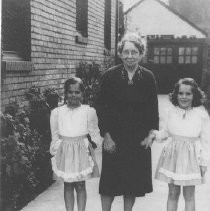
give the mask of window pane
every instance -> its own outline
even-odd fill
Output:
[[[88,37],[88,0],[77,0],[76,3],[76,30],[80,33],[81,33],[82,36],[87,37]]]
[[[154,63],[159,64],[159,56],[154,56]]]
[[[5,52],[11,53],[15,56],[10,59],[14,61],[14,59],[29,61],[30,60],[31,52],[31,35],[30,31],[31,27],[30,14],[30,1],[26,0],[3,0],[2,3],[2,50]]]
[[[185,64],[190,64],[191,63],[190,59],[191,57],[190,56],[186,56],[185,59]]]
[[[161,56],[160,59],[160,63],[162,64],[166,63],[166,57],[165,56]]]
[[[104,21],[104,40],[105,48],[109,50],[111,50],[111,0],[106,0],[105,3]],[[83,1],[85,0],[81,0]]]
[[[197,63],[197,56],[192,56],[192,63],[195,64]]]
[[[179,55],[184,55],[184,52],[185,48],[179,48]]]
[[[166,55],[166,48],[161,48],[161,55]]]
[[[198,47],[193,47],[192,50],[192,55],[198,55]]]
[[[167,62],[165,63],[170,64],[172,63],[172,56],[167,56]]]
[[[179,64],[183,64],[184,62],[184,56],[179,56]]]
[[[167,51],[167,55],[172,55],[172,48],[168,48]]]
[[[185,55],[191,55],[191,48],[189,47],[187,48],[186,49]]]
[[[154,55],[159,55],[160,53],[160,49],[158,48],[154,48]]]

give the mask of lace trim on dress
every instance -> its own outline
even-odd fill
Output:
[[[162,168],[160,168],[159,172],[162,173],[168,177],[173,179],[176,180],[188,180],[197,179],[201,179],[201,175],[199,173],[185,174],[180,174],[172,172]]]
[[[89,173],[90,175],[93,171],[94,164],[93,160],[91,156],[89,156],[90,166],[86,169],[80,172],[74,173],[66,173],[57,169],[57,167],[55,157],[52,157],[51,162],[52,160],[52,168],[54,172],[56,175],[57,176],[63,178],[65,180],[75,180],[80,179],[88,175]]]

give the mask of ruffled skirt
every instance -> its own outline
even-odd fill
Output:
[[[199,156],[199,150],[198,145],[199,138],[193,138],[178,136],[172,136],[172,138],[169,142],[163,149],[156,169],[155,178],[159,180],[177,185],[186,186],[196,185],[204,183],[204,178],[201,177],[199,162],[200,157]]]
[[[53,172],[56,177],[56,179],[61,179],[65,182],[74,182],[87,180],[87,179],[100,176],[99,175],[99,170],[96,161],[93,148],[89,143],[88,147],[85,142],[85,138],[87,140],[87,136],[73,137],[66,137],[62,136],[60,137],[62,141],[57,151],[55,156],[51,158]]]

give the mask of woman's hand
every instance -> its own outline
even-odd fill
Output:
[[[150,136],[147,136],[140,144],[142,145],[140,146],[145,146],[145,149],[147,149],[147,148],[152,146],[153,142],[153,140],[148,137]]]
[[[156,138],[156,136],[153,132],[152,130],[151,130],[148,135],[141,143],[142,146],[146,146],[145,147],[146,150],[147,148],[152,146],[153,143],[155,138]]]
[[[103,146],[105,151],[109,152],[110,153],[114,153],[116,149],[116,147],[115,143],[111,137],[109,133],[105,133],[104,138]]]
[[[203,177],[205,174],[207,170],[207,166],[200,166],[201,176]]]

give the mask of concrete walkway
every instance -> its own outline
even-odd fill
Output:
[[[20,211],[65,211],[63,195],[63,184],[56,181],[55,183]],[[152,211],[156,210],[161,211],[165,211],[166,209],[167,194],[168,190],[167,184],[154,180],[153,185],[154,191],[146,196],[137,198],[133,211]],[[208,164],[208,171],[206,175],[206,185],[196,186],[196,211],[210,211],[210,161]],[[100,194],[99,196],[98,191],[99,179],[92,179],[86,182],[87,188],[87,195],[88,197],[87,202],[86,211],[101,211]],[[162,148],[164,144],[154,143],[152,147],[152,155],[153,175],[155,170],[160,153]],[[170,105],[168,101],[166,96],[159,96],[160,120],[160,125],[161,125],[165,115],[166,111]],[[123,202],[122,197],[116,197],[113,203],[112,211],[123,211]],[[100,169],[101,167],[101,150],[100,148],[96,150],[96,156]],[[180,194],[180,198],[178,211],[184,211],[184,205],[183,196]],[[76,202],[75,204],[75,211],[77,211]]]

